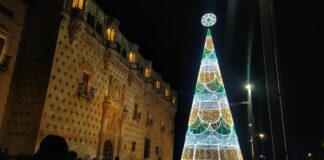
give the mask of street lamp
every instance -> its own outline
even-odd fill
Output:
[[[250,139],[251,152],[252,160],[256,159],[254,157],[254,144],[253,140],[254,136],[253,137],[254,133],[254,122],[253,118],[254,119],[252,108],[252,86],[251,84],[247,84],[245,87],[248,92],[248,104],[247,102],[248,108],[248,128]]]
[[[252,87],[251,84],[248,84],[244,87],[248,90],[251,90]]]
[[[265,136],[263,133],[260,133],[259,136],[262,140]]]
[[[257,159],[265,159],[266,157],[265,158],[264,147],[264,141],[266,137],[267,136],[263,133],[259,133],[259,134],[254,135],[255,139],[259,139],[262,146],[262,148],[261,153],[263,153],[258,156],[257,155]]]

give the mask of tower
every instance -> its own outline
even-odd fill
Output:
[[[182,160],[193,160],[197,159],[201,160],[205,159],[228,160],[243,160],[235,129],[234,124],[226,94],[215,50],[212,39],[210,27],[216,23],[216,15],[209,13],[203,16],[201,20],[202,24],[206,27],[208,27],[207,34],[202,57],[198,78],[195,88],[195,92],[192,105],[184,146],[182,154]]]

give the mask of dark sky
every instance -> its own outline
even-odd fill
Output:
[[[141,54],[154,63],[153,68],[162,74],[163,79],[171,84],[172,88],[178,91],[178,111],[176,115],[174,159],[180,159],[192,100],[192,95],[197,78],[206,30],[200,23],[201,16],[208,11],[216,14],[218,19],[216,25],[211,29],[229,101],[233,103],[246,100],[246,92],[243,87],[247,80],[247,70],[249,46],[251,46],[251,81],[254,85],[253,94],[253,106],[256,119],[256,133],[263,132],[270,136],[267,104],[265,76],[263,64],[262,43],[257,6],[257,0],[157,0],[153,1],[133,0],[96,0],[99,4],[108,14],[120,20],[120,29],[129,40],[139,45]],[[323,92],[323,58],[319,58],[324,52],[324,16],[320,1],[287,0],[283,1],[275,0],[275,11],[278,34],[278,48],[281,73],[289,157],[293,159],[304,159],[307,152],[312,152],[316,160],[323,156],[324,148],[321,144],[324,140],[324,109]],[[247,153],[248,148],[246,114],[246,105],[231,107],[242,151],[246,159],[250,159]],[[271,140],[268,135],[262,143],[256,141],[257,155],[262,154],[261,146],[264,145],[266,157],[271,157]]]
[[[108,14],[120,20],[120,28],[127,38],[140,46],[140,52],[144,57],[153,61],[155,70],[161,73],[164,80],[170,83],[172,88],[179,91],[178,111],[176,117],[175,142],[175,159],[180,159],[192,99],[192,95],[196,81],[203,47],[206,29],[200,23],[201,16],[208,11],[216,14],[218,18],[216,25],[212,28],[213,37],[229,100],[232,103],[246,100],[246,93],[242,87],[247,79],[247,64],[248,46],[252,45],[251,74],[251,80],[254,84],[253,99],[254,114],[256,115],[256,132],[263,132],[269,136],[269,126],[266,97],[265,78],[263,65],[262,44],[256,0],[169,0],[144,1],[108,0],[96,0]],[[324,147],[321,147],[321,142],[324,142],[324,111],[322,74],[324,67],[322,67],[323,60],[319,54],[324,54],[323,31],[324,18],[319,3],[314,1],[310,2],[291,0],[275,1],[276,19],[278,34],[279,57],[282,81],[289,156],[292,158],[305,156],[309,151],[318,156],[324,152]],[[242,150],[245,156],[247,151],[246,110],[244,105],[233,107],[232,110]],[[266,155],[271,156],[271,141],[268,136],[264,142]],[[257,148],[261,149],[261,143],[257,142]],[[259,149],[257,155],[262,153]]]

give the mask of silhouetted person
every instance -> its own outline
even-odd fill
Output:
[[[68,146],[66,142],[62,137],[54,135],[48,135],[48,136],[44,138],[40,144],[40,147],[37,153],[34,155],[33,160],[69,160],[69,153]]]
[[[117,156],[116,158],[115,156],[115,160],[119,160],[121,159]]]
[[[75,151],[71,151],[69,152],[70,158],[70,160],[77,160],[78,155],[77,154]]]

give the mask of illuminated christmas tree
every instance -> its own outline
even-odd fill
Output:
[[[222,78],[211,34],[210,28],[208,28],[200,68],[191,110],[185,142],[182,155],[182,160],[243,160],[233,121]],[[216,16],[210,12],[202,17],[202,24],[207,27],[213,26],[216,22]]]

